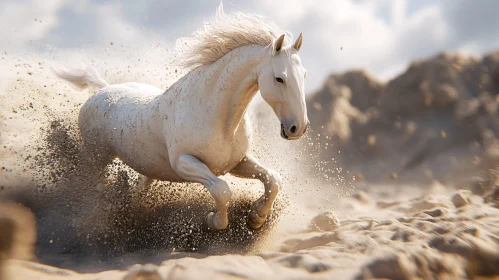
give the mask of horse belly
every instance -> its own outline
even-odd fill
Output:
[[[140,128],[139,131],[133,130],[128,130],[128,133],[124,131],[123,134],[114,138],[113,145],[116,150],[116,155],[126,164],[139,173],[152,179],[163,180],[175,182],[180,180],[172,168],[169,159],[166,143],[160,139],[157,139],[153,136],[140,131]]]
[[[158,180],[174,182],[181,182],[181,179],[177,176],[175,172],[172,168],[169,161],[167,156],[160,155],[160,153],[152,154],[144,160],[137,160],[138,157],[143,158],[142,151],[135,150],[132,154],[120,156],[118,156],[123,162],[139,173],[149,178]]]

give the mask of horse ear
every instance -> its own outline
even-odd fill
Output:
[[[276,41],[274,44],[274,55],[277,55],[281,50],[282,49],[285,37],[285,34],[282,34]]]
[[[299,51],[302,45],[302,39],[303,41],[302,33],[300,33],[300,34],[293,46],[293,48],[297,51]]]

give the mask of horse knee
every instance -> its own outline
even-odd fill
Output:
[[[209,191],[215,200],[218,209],[222,210],[226,210],[232,195],[232,193],[226,182],[218,178],[209,170],[207,166],[198,159],[191,155],[182,155],[174,162],[175,170],[182,178],[190,181],[202,183]]]
[[[216,202],[217,206],[226,207],[228,207],[228,205],[230,201],[232,196],[232,192],[226,182],[218,178],[212,182],[209,187],[209,190]]]
[[[267,191],[269,196],[274,197],[278,194],[281,188],[282,184],[282,179],[279,173],[278,173],[274,171],[269,171],[268,186],[269,187],[265,190]]]

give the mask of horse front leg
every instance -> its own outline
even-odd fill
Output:
[[[267,217],[272,212],[273,203],[280,189],[282,182],[280,175],[274,171],[263,167],[252,155],[246,155],[244,159],[233,169],[229,172],[233,175],[241,178],[258,179],[263,183],[265,190],[264,194],[256,201],[252,204],[248,222],[250,227],[256,229],[261,227],[264,223]]]
[[[174,169],[178,175],[187,181],[201,183],[207,188],[215,200],[217,210],[215,213],[211,212],[208,215],[206,220],[208,229],[213,230],[218,230],[225,229],[228,224],[228,208],[232,193],[227,183],[214,175],[205,164],[195,157],[187,154],[182,154],[175,162]]]

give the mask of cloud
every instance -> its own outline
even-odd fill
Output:
[[[41,0],[21,1],[9,0],[0,1],[0,49],[15,49],[24,47],[33,41],[38,40],[46,36],[48,32],[58,24],[59,20],[57,16],[57,11],[63,6],[63,0],[57,0],[47,1]]]
[[[468,51],[477,53],[490,50],[491,47],[495,47],[499,45],[499,36],[497,36],[499,29],[499,17],[496,15],[499,10],[499,2],[492,0],[485,0],[477,2],[460,0],[444,0],[440,5],[443,20],[448,24],[449,46],[459,46]],[[469,48],[465,46],[474,46]]]
[[[355,68],[366,68],[383,79],[387,79],[403,70],[411,60],[423,58],[444,50],[457,50],[478,54],[491,50],[499,45],[499,37],[495,35],[499,29],[499,18],[494,14],[499,8],[499,1],[487,0],[476,2],[461,0],[423,0],[417,1],[397,0],[319,0],[313,1],[291,0],[256,1],[224,0],[226,12],[241,11],[260,14],[272,18],[283,28],[291,31],[296,35],[303,31],[304,41],[301,53],[303,63],[308,70],[307,86],[309,90],[320,86],[328,74]],[[202,26],[203,20],[213,16],[219,0],[188,2],[177,0],[151,1],[115,0],[49,1],[33,0],[15,1],[11,0],[0,3],[0,49],[34,47],[46,45],[67,48],[91,46],[108,46],[110,41],[127,46],[161,40],[173,45],[177,38],[187,36]],[[34,17],[42,19],[42,23],[35,22]]]
[[[379,60],[373,68],[383,78],[390,78],[402,70],[412,60],[424,58],[440,51],[452,49],[448,42],[448,27],[441,16],[441,11],[437,5],[431,5],[420,10],[416,13],[408,17],[400,24],[394,27],[391,32],[393,43],[387,46],[388,53]],[[385,64],[391,66],[386,68]]]
[[[145,41],[148,33],[154,33],[147,30],[141,30],[141,26],[133,23],[123,16],[123,11],[124,7],[118,2],[114,1],[108,1],[96,2],[88,0],[82,1],[68,1],[58,12],[59,24],[52,29],[46,34],[47,35],[36,42],[40,45],[50,45],[63,48],[74,47],[82,47],[94,45],[108,45],[114,41],[118,41],[122,43],[132,43],[140,41]]]

